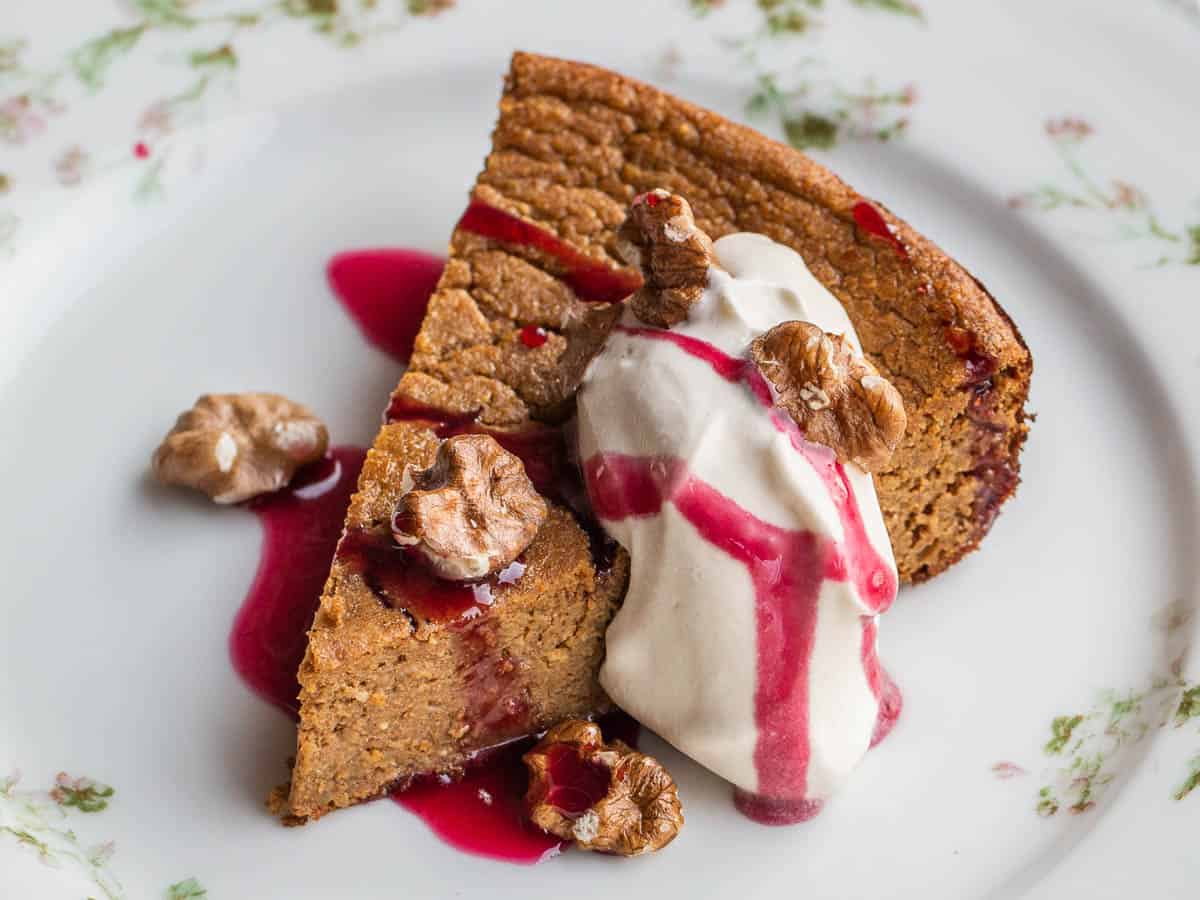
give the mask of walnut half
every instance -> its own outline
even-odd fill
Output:
[[[642,268],[644,286],[629,300],[636,316],[648,324],[660,327],[669,327],[685,320],[689,310],[699,299],[707,285],[709,268],[713,263],[713,244],[708,235],[696,225],[690,206],[685,199],[660,188],[635,197],[618,235],[617,251],[627,263]]]
[[[305,407],[282,396],[268,393],[202,395],[190,410],[184,412],[156,450],[152,462],[154,472],[161,482],[200,489],[218,504],[233,504],[285,487],[300,467],[323,457],[329,443],[326,426]]]
[[[605,744],[598,724],[580,720],[568,720],[551,729],[535,747],[523,756],[531,777],[526,799],[532,821],[545,831],[584,849],[624,856],[635,856],[659,850],[674,839],[684,822],[676,787],[669,774],[655,758],[639,753],[617,739]]]
[[[440,577],[451,580],[479,579],[512,563],[531,544],[547,514],[547,505],[530,482],[521,459],[505,450],[491,435],[471,434],[450,437],[440,445],[433,465],[421,471],[406,470],[404,492],[398,502],[392,522],[392,536],[398,544],[414,548]]]
[[[824,332],[810,322],[790,321],[776,326],[753,342],[750,356],[776,392],[776,403],[787,411],[810,441],[832,447],[840,461],[852,462],[871,472],[883,469],[903,436],[907,422],[900,393],[843,336]]]

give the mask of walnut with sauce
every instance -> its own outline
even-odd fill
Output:
[[[640,320],[654,326],[669,327],[685,320],[689,310],[699,299],[708,283],[708,271],[713,262],[713,246],[709,236],[696,225],[690,206],[685,199],[660,188],[638,196],[632,202],[626,219],[618,233],[617,251],[627,263],[642,269],[645,284],[630,300],[632,309]]]
[[[547,514],[547,505],[530,482],[521,459],[507,451],[491,435],[471,434],[452,437],[441,443],[433,465],[421,471],[405,471],[406,487],[397,505],[392,524],[393,539],[399,544],[414,548],[438,575],[449,580],[477,579],[502,569],[514,561],[532,542]]]
[[[792,321],[779,324],[754,341],[749,354],[776,393],[776,403],[789,413],[810,441],[833,448],[839,460],[852,462],[871,472],[883,469],[903,436],[907,422],[901,395],[844,336],[827,333],[810,322]]]
[[[189,411],[184,412],[153,454],[152,469],[160,481],[199,489],[220,505],[236,503],[276,490],[288,485],[298,468],[322,458],[328,446],[328,429],[307,408],[275,393],[203,394]]]
[[[569,720],[553,728],[523,757],[531,777],[526,799],[532,821],[548,833],[573,842],[578,848],[624,856],[635,856],[659,850],[674,839],[684,822],[675,782],[658,761],[617,740],[605,743],[599,726],[589,721]]]

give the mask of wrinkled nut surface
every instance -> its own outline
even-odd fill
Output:
[[[660,327],[669,327],[685,320],[692,305],[698,301],[708,283],[708,270],[713,261],[713,245],[707,234],[697,227],[689,204],[683,198],[660,188],[638,196],[632,202],[626,219],[618,233],[617,251],[627,264],[641,267],[645,285],[629,300],[635,315],[645,323]]]
[[[406,470],[404,492],[398,502],[391,526],[395,542],[414,548],[440,577],[451,580],[477,579],[507,567],[530,545],[547,514],[547,505],[530,482],[521,459],[507,451],[491,435],[462,435],[449,438],[440,445],[433,465],[426,470]]]
[[[904,433],[908,421],[899,392],[841,335],[828,334],[812,323],[791,320],[774,327],[752,343],[751,356],[762,374],[775,388],[778,405],[784,408],[802,429],[808,440],[833,448],[839,460],[854,462],[868,471],[878,471],[886,465]]]
[[[656,759],[638,752],[617,739],[605,744],[598,724],[571,719],[551,729],[537,745],[523,756],[531,778],[526,798],[532,822],[545,831],[584,849],[624,856],[635,856],[659,850],[674,839],[684,822],[676,787],[670,775]],[[573,771],[586,767],[607,776],[607,792],[582,810],[576,803],[565,809],[555,803],[557,792],[566,791],[577,799],[580,795],[577,785],[556,783],[555,774],[562,765],[557,755],[575,753]]]
[[[282,396],[268,393],[202,395],[191,409],[183,413],[153,455],[152,468],[161,482],[196,488],[221,505],[236,503],[285,487],[300,467],[322,458],[329,444],[326,426],[305,407]]]

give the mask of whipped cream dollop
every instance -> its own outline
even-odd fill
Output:
[[[607,632],[607,655],[599,681],[616,703],[683,752],[769,807],[762,817],[779,821],[806,818],[839,786],[898,712],[898,697],[876,656],[876,620],[896,596],[896,567],[870,475],[853,464],[840,464],[830,449],[806,441],[786,413],[771,406],[769,391],[747,354],[752,340],[784,320],[807,320],[860,346],[843,307],[813,276],[797,253],[760,235],[742,233],[718,239],[707,288],[684,322],[668,330],[644,326],[628,311],[589,370],[578,396],[578,449],[594,510],[604,529],[631,554],[629,593]]]

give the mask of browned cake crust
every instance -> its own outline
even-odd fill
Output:
[[[603,634],[623,595],[627,573],[625,558],[617,558],[609,570],[597,573],[587,536],[568,511],[553,505],[545,523],[522,557],[526,571],[514,584],[496,587],[493,612],[449,625],[426,620],[417,612],[392,607],[364,573],[340,553],[334,564],[310,633],[307,652],[299,673],[301,717],[288,814],[309,818],[377,795],[421,773],[460,771],[473,751],[550,727],[565,718],[593,715],[609,705],[595,678],[603,655]],[[384,426],[368,456],[347,516],[347,535],[386,533],[399,495],[404,466],[431,464],[439,440],[426,426],[402,422]]]
[[[917,232],[796,150],[639,82],[588,65],[519,53],[513,59],[491,153],[474,189],[473,202],[511,213],[562,239],[592,260],[619,268],[613,237],[634,194],[662,186],[689,199],[700,227],[715,238],[734,231],[760,232],[799,251],[812,271],[845,306],[871,359],[902,393],[910,425],[888,469],[875,477],[902,579],[919,582],[937,574],[976,547],[1018,482],[1019,452],[1027,432],[1025,406],[1032,369],[1031,356],[1011,320],[977,280]],[[557,415],[574,384],[578,363],[597,342],[596,322],[581,320],[583,305],[555,274],[562,263],[529,247],[483,238],[460,227],[453,236],[451,265],[433,301],[402,391],[414,396],[480,408],[489,421],[512,423]],[[553,330],[545,346],[529,350],[517,337],[528,322]],[[855,221],[877,215],[883,236]]]
[[[567,417],[578,377],[612,326],[614,307],[586,302],[578,294],[608,295],[637,278],[617,261],[613,239],[633,195],[661,185],[688,198],[701,227],[715,237],[735,231],[761,232],[800,251],[810,268],[847,308],[867,353],[903,395],[909,423],[905,440],[876,481],[901,575],[910,582],[932,577],[976,547],[1016,484],[1032,360],[1014,325],[979,283],[922,236],[797,151],[638,82],[586,65],[519,53],[513,58],[490,156],[473,192],[471,210],[453,234],[449,260],[395,397],[505,427]],[[520,677],[491,688],[527,709],[501,736],[547,727],[561,718],[597,711],[607,702],[596,683],[607,622],[621,600],[627,562],[620,556],[611,575],[598,577],[585,536],[566,511],[557,506],[529,551],[529,571],[473,629],[430,625],[386,605],[358,573],[335,561],[300,672],[302,721],[290,800],[292,813],[306,817],[368,798],[418,773],[455,770],[499,732],[477,733],[471,680],[500,661],[514,660]],[[428,463],[437,440],[430,430],[415,423],[385,425],[367,461],[346,526],[380,529],[392,511],[404,465]],[[540,328],[538,341],[521,340],[531,326]]]

